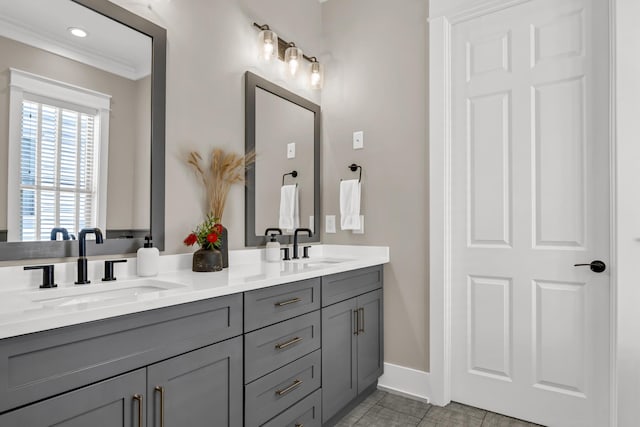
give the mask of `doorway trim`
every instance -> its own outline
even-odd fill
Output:
[[[451,368],[452,346],[451,340],[452,236],[452,171],[451,156],[452,134],[451,87],[452,29],[456,24],[535,0],[462,0],[454,7],[450,6],[451,0],[430,0],[429,33],[429,189],[430,193],[429,222],[429,257],[430,273],[429,277],[430,295],[429,301],[430,319],[429,329],[430,337],[430,403],[443,407],[451,401]],[[609,258],[610,276],[610,427],[617,427],[618,395],[617,346],[617,292],[618,288],[617,273],[617,198],[616,166],[617,162],[616,119],[616,60],[615,14],[617,0],[609,0],[609,65],[610,93],[609,103],[610,137],[609,141],[610,161],[610,250]]]

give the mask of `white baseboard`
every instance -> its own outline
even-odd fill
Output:
[[[426,402],[430,401],[431,390],[430,377],[428,372],[421,371],[388,363],[384,363],[384,374],[378,379],[378,389],[392,393],[401,395]]]

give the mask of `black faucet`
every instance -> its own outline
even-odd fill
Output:
[[[78,240],[79,244],[79,257],[77,261],[77,280],[74,284],[89,284],[90,282],[87,278],[87,269],[86,246],[86,234],[95,234],[95,244],[103,244],[103,236],[101,230],[98,228],[89,228],[87,229],[82,229],[79,234]]]
[[[54,227],[56,228],[52,228],[50,235],[50,240],[54,241],[57,240],[57,237],[59,233],[61,233],[63,238],[63,240],[70,240],[70,237],[67,229],[62,227]]]
[[[298,252],[298,233],[300,232],[304,232],[308,233],[308,237],[312,237],[313,235],[312,231],[308,228],[296,228],[294,232],[293,254],[292,260],[293,259],[299,259]]]

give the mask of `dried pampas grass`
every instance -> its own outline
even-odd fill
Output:
[[[231,186],[245,181],[245,171],[255,160],[255,152],[249,152],[243,156],[236,153],[229,152],[216,148],[211,152],[209,167],[204,166],[202,157],[197,151],[191,151],[188,156],[187,163],[192,166],[197,175],[199,176],[203,183],[206,195],[209,212],[216,219],[221,220],[225,207],[227,196]]]

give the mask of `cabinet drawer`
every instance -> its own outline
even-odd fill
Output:
[[[318,350],[285,366],[245,386],[245,426],[249,427],[258,426],[284,410],[302,398],[320,387],[321,381],[321,354]]]
[[[320,310],[249,333],[245,335],[245,384],[250,382],[266,374],[311,352],[320,348]]]
[[[11,338],[0,340],[0,412],[114,376],[183,353],[242,334],[242,294],[228,296],[158,309]]]
[[[288,284],[247,292],[244,296],[244,325],[245,331],[250,331],[301,315],[320,308],[320,277]]]
[[[297,427],[301,426],[308,427],[321,427],[321,390],[317,390],[312,394],[290,408],[283,413],[264,424],[260,427]]]
[[[383,284],[383,270],[382,266],[375,266],[352,271],[345,272],[327,276],[322,278],[322,305],[323,307],[381,288]]]

